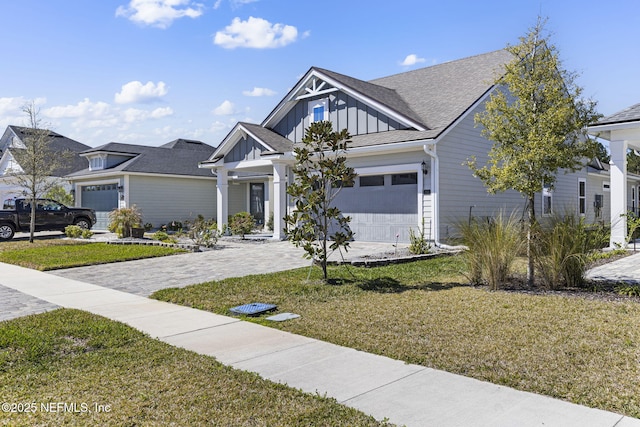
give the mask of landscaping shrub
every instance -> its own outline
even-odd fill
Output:
[[[176,239],[164,231],[160,230],[158,230],[152,235],[152,239],[155,240],[166,243],[176,243],[177,241]]]
[[[119,238],[126,237],[131,237],[131,227],[140,227],[142,216],[134,204],[131,208],[121,208],[115,209],[109,213],[109,221],[108,230],[117,234]]]
[[[246,212],[240,212],[233,215],[230,221],[229,226],[233,234],[241,235],[244,240],[245,235],[250,233],[254,229],[256,225],[254,217],[250,213]]]
[[[584,275],[589,258],[588,254],[598,245],[590,236],[588,229],[584,222],[584,219],[572,213],[562,215],[556,215],[551,218],[548,223],[541,226],[537,232],[533,250],[534,260],[538,268],[543,285],[549,289],[555,289],[562,286],[581,286],[584,282]]]
[[[212,219],[206,221],[202,215],[200,215],[192,222],[186,221],[187,229],[188,227],[187,235],[196,245],[208,247],[213,247],[217,242],[219,235],[216,222]]]
[[[80,226],[74,225],[70,225],[66,227],[65,228],[65,235],[70,238],[78,238],[82,236],[82,229]]]
[[[178,232],[182,231],[183,227],[183,223],[181,221],[177,221],[175,220],[170,222],[166,225],[166,229],[170,231],[177,232]]]
[[[430,243],[425,238],[424,229],[424,219],[422,222],[422,227],[416,235],[412,228],[409,229],[409,236],[410,240],[409,251],[413,254],[419,255],[428,253],[431,247]]]
[[[90,239],[94,234],[91,230],[87,229],[81,229],[81,237],[84,239]]]
[[[467,248],[464,254],[470,280],[474,285],[486,282],[491,290],[496,290],[504,285],[511,271],[512,263],[521,252],[526,243],[526,239],[523,235],[521,225],[515,214],[507,216],[501,211],[496,217],[483,220],[474,219],[458,224],[463,243]]]

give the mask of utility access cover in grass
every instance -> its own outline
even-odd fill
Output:
[[[278,307],[274,304],[258,303],[252,303],[243,305],[231,308],[230,311],[235,314],[242,315],[253,316],[261,314],[270,311],[274,310]]]

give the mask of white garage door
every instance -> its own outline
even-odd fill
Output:
[[[361,176],[357,178],[354,187],[343,188],[336,199],[335,205],[340,209],[343,215],[351,217],[350,225],[356,241],[370,241],[395,242],[397,234],[399,242],[409,242],[409,229],[413,228],[417,232],[418,220],[418,189],[416,172],[404,174]]]
[[[95,210],[96,212],[97,221],[93,228],[97,230],[106,230],[108,226],[108,214],[114,209],[118,207],[118,193],[117,184],[90,185],[81,187],[81,203],[83,207],[91,208]]]

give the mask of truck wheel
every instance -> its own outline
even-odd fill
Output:
[[[90,221],[84,218],[78,218],[74,223],[74,225],[78,226],[83,229],[89,229],[91,228],[91,224]]]
[[[0,240],[9,240],[13,237],[15,232],[14,227],[10,224],[0,224]]]

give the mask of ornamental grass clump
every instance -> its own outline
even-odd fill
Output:
[[[468,277],[472,284],[487,283],[491,290],[500,289],[506,282],[511,272],[513,261],[522,251],[526,243],[519,220],[513,213],[507,216],[501,211],[496,217],[484,219],[473,219],[458,225],[462,238],[462,242],[467,248],[464,254],[467,267]]]
[[[537,232],[533,251],[534,259],[539,271],[542,284],[549,289],[556,289],[563,286],[570,287],[581,286],[584,282],[584,276],[589,259],[589,253],[598,248],[598,240],[592,237],[583,219],[572,213],[563,215],[556,215],[550,218],[549,222],[540,227]]]

